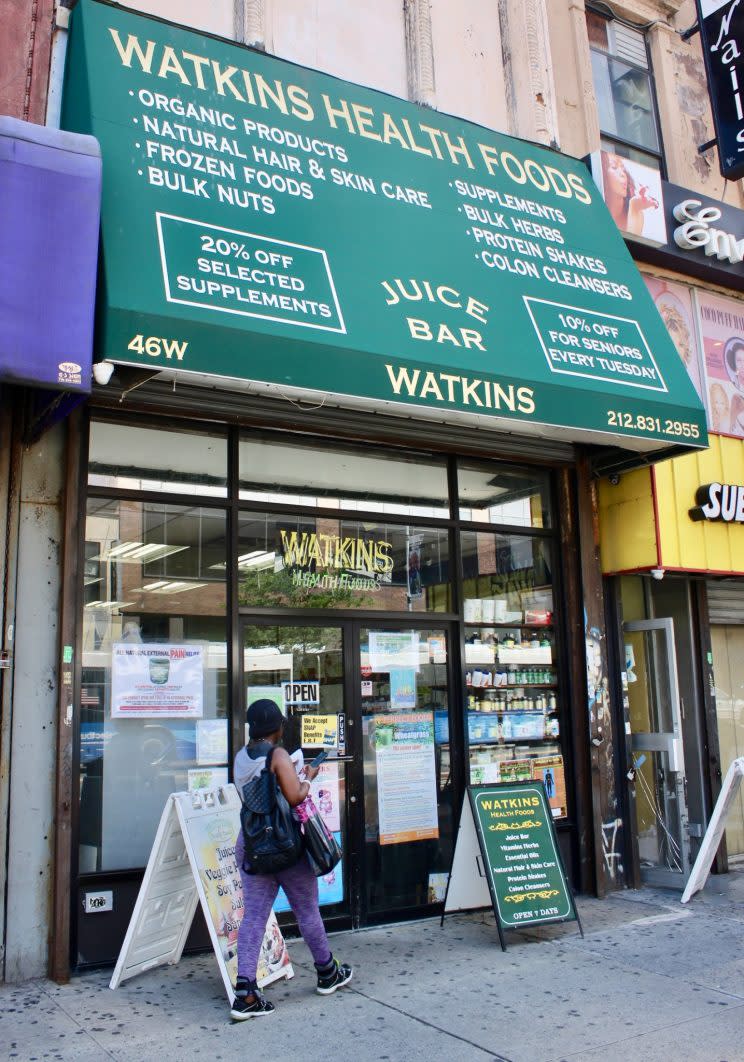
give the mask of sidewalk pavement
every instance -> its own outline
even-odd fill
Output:
[[[45,980],[0,987],[0,1059],[143,1062],[212,1062],[259,1059],[263,1062],[416,1062],[682,1062],[744,1062],[744,870],[710,881],[705,891],[682,908],[678,893],[648,889],[577,901],[586,934],[582,941],[575,924],[507,934],[508,951],[502,955],[492,914],[450,915],[441,929],[438,918],[333,936],[334,953],[355,966],[354,982],[331,997],[318,997],[310,955],[301,941],[290,941],[295,979],[278,982],[266,990],[278,1008],[273,1016],[231,1025],[226,997],[213,955],[184,958],[177,966],[155,970],[131,980],[114,992],[108,988],[111,970],[88,972],[61,987]]]

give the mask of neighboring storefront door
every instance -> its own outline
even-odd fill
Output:
[[[326,919],[354,925],[421,912],[440,898],[451,860],[453,796],[450,750],[449,643],[449,628],[359,621],[323,622],[286,619],[263,622],[246,621],[243,626],[243,675],[246,709],[256,698],[273,698],[286,714],[285,745],[290,753],[301,747],[307,761],[324,748],[329,753],[315,786],[314,799],[330,828],[338,835],[344,854],[342,862],[328,878],[320,879],[320,902]]]
[[[624,627],[636,805],[639,859],[642,879],[649,884],[683,887],[689,874],[690,862],[680,705],[673,623],[670,617],[625,623]]]

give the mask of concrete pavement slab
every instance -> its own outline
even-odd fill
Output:
[[[629,967],[588,951],[580,955],[577,948],[566,949],[557,943],[544,944],[541,955],[527,945],[515,950],[508,965],[496,959],[487,971],[480,967],[467,969],[467,958],[456,964],[452,980],[441,982],[442,991],[432,990],[432,978],[405,980],[377,973],[367,976],[365,992],[376,1001],[398,1003],[431,1023],[437,1022],[457,1035],[467,1035],[486,1049],[517,1062],[532,1062],[550,1057],[548,1044],[559,1054],[602,1045],[645,1030],[695,1017],[707,1018],[711,1009],[739,1005],[730,996]]]
[[[508,934],[509,950],[502,954],[492,913],[448,916],[442,929],[437,919],[333,935],[334,952],[356,966],[353,984],[331,997],[317,997],[311,957],[302,941],[289,941],[296,978],[271,985],[267,993],[278,1007],[274,1017],[230,1025],[226,996],[214,957],[207,953],[132,979],[115,992],[108,989],[111,970],[86,972],[63,987],[46,982],[0,987],[0,1055],[21,1062],[111,1060],[115,1062],[221,1062],[244,1056],[265,1058],[270,1062],[327,1062],[329,1055],[351,1054],[353,1062],[485,1062],[621,1062],[744,1062],[744,1049],[738,1049],[744,1013],[739,977],[743,967],[741,912],[729,894],[682,909],[658,889],[603,899],[578,900],[588,937],[582,942],[574,925]]]
[[[550,1062],[669,1062],[674,1059],[683,1062],[740,1062],[744,1056],[744,1043],[742,1033],[744,1026],[744,1010],[740,1007],[734,1007],[705,1020],[694,1019],[691,1023],[676,1023],[669,1027],[646,1031],[641,1035],[606,1045],[599,1049],[560,1056]]]

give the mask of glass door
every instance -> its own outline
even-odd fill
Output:
[[[358,627],[360,672],[364,872],[360,885],[363,918],[370,921],[417,912],[442,901],[452,855],[453,807],[449,713],[448,632],[444,629],[374,625]]]
[[[324,820],[341,844],[344,855],[340,864],[328,875],[319,879],[319,900],[324,918],[349,917],[349,868],[351,863],[346,808],[347,797],[346,712],[345,668],[344,664],[345,630],[343,625],[306,625],[291,621],[264,624],[246,623],[243,628],[243,675],[246,711],[255,700],[266,698],[275,701],[285,716],[284,746],[291,755],[302,750],[307,761],[324,749],[329,753],[312,788],[313,799]],[[274,909],[280,914],[289,910],[285,895],[281,891]]]
[[[642,880],[650,884],[684,887],[690,868],[683,748],[681,732],[680,703],[672,619],[665,618],[624,623],[626,666],[631,727],[639,854]]]
[[[443,898],[451,862],[454,806],[450,728],[449,628],[403,627],[383,622],[372,627],[353,621],[317,625],[273,620],[266,623],[246,622],[243,627],[244,709],[260,697],[274,700],[286,717],[284,745],[291,755],[300,749],[307,761],[324,748],[329,754],[313,787],[314,802],[343,847],[343,861],[328,878],[319,879],[320,904],[324,918],[360,924],[433,911]],[[280,915],[290,909],[281,893],[276,910]]]

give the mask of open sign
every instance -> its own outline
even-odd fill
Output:
[[[320,685],[318,681],[297,681],[295,682],[283,682],[282,686],[284,702],[285,706],[294,705],[315,705],[319,704],[319,687]]]

